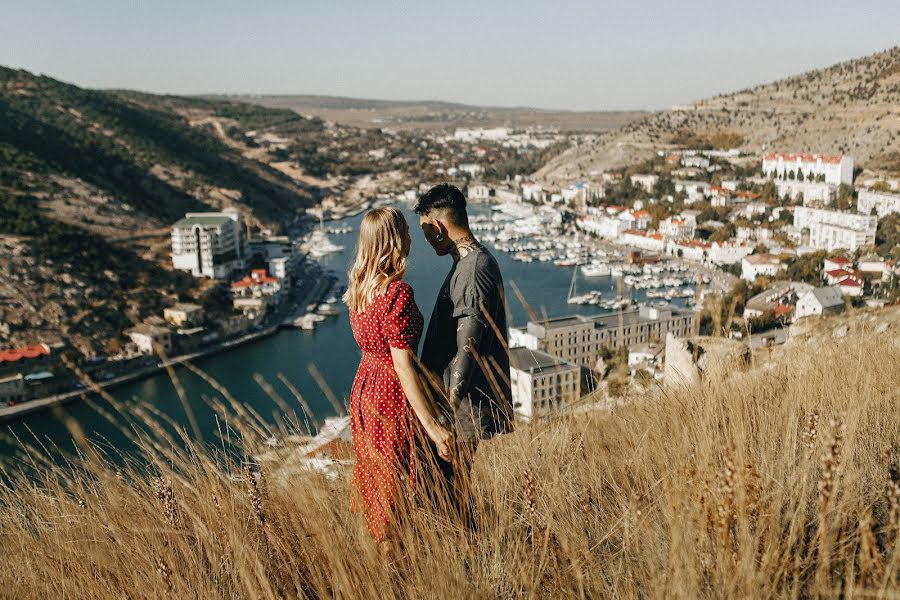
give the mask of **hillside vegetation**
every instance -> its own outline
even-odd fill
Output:
[[[218,116],[243,129],[277,126],[304,134],[308,128],[323,127],[290,111],[134,93],[87,90],[24,71],[0,68],[0,259],[0,347],[65,340],[77,353],[87,357],[114,351],[124,329],[176,299],[201,301],[206,286],[172,270],[168,255],[168,226],[189,210],[215,210],[228,206],[238,207],[250,222],[276,227],[316,200],[319,189],[298,182],[264,162],[244,156],[245,147],[190,119],[187,115]]]
[[[171,598],[513,598],[517,597],[722,598],[896,597],[900,590],[900,423],[897,419],[900,348],[897,335],[876,335],[864,319],[844,337],[826,336],[811,353],[803,343],[789,347],[776,361],[685,388],[660,390],[614,411],[535,422],[481,447],[475,469],[475,535],[419,505],[407,509],[395,535],[395,550],[383,558],[347,505],[351,487],[344,476],[332,481],[312,472],[279,482],[266,470],[256,473],[196,445],[189,454],[175,450],[181,444],[147,419],[148,409],[131,410],[151,467],[113,467],[87,447],[75,474],[44,464],[37,450],[20,467],[40,473],[36,481],[8,472],[16,483],[0,492],[2,549],[11,559],[0,573],[0,584],[11,597]],[[241,431],[241,420],[222,407],[223,423]],[[232,430],[221,443],[238,438]]]
[[[737,92],[698,101],[686,107],[652,114],[601,136],[597,142],[572,148],[539,171],[537,177],[565,180],[638,162],[658,149],[680,147],[709,148],[739,148],[755,153],[767,150],[798,152],[844,153],[854,157],[857,166],[879,172],[900,173],[900,45],[885,51]]]

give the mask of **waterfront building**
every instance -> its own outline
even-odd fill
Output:
[[[676,239],[668,242],[666,249],[666,253],[671,256],[675,256],[683,259],[701,263],[706,261],[708,252],[711,247],[710,243],[699,240],[689,239]]]
[[[529,337],[520,339],[536,350],[541,350],[558,358],[593,370],[604,348],[615,349],[665,339],[667,332],[679,337],[690,334],[693,330],[696,312],[667,304],[662,305],[642,305],[633,309],[607,315],[591,316],[575,315],[555,318],[540,322],[529,322],[525,331]]]
[[[137,347],[139,351],[145,354],[157,354],[157,349],[161,349],[167,355],[172,351],[172,335],[169,329],[145,323],[141,323],[125,332]]]
[[[619,239],[620,243],[626,245],[653,252],[664,252],[666,243],[665,237],[660,233],[639,231],[640,230],[630,229],[623,232]]]
[[[550,414],[577,401],[581,396],[581,368],[567,361],[559,359],[544,352],[523,347],[510,348],[510,379],[514,411],[523,418],[529,419]]]
[[[570,203],[574,206],[581,208],[585,207],[588,203],[605,197],[605,189],[602,184],[587,182],[583,182],[570,185],[560,190],[563,200]]]
[[[279,278],[268,276],[265,269],[253,269],[250,274],[241,279],[232,283],[231,288],[234,308],[253,318],[265,313],[269,306],[276,306],[281,302],[283,287]]]
[[[754,282],[758,276],[766,276],[771,277],[786,267],[778,257],[767,254],[753,254],[743,258],[741,262],[741,278],[750,282]]]
[[[243,268],[244,251],[241,232],[240,215],[236,210],[217,213],[188,213],[172,226],[171,239],[173,265],[176,269],[189,271],[196,277],[208,277],[214,279],[226,279],[236,270]]]
[[[746,256],[750,255],[753,251],[754,245],[749,243],[745,240],[729,240],[725,241],[712,243],[707,253],[707,257],[709,262],[716,265],[727,265],[739,263]]]
[[[829,204],[837,197],[837,186],[833,184],[821,182],[798,181],[786,180],[776,180],[775,185],[776,189],[776,193],[779,198],[796,201],[802,198],[804,207],[815,203]]]
[[[26,397],[24,376],[20,373],[17,374],[0,377],[0,405],[7,405],[24,401]]]
[[[841,290],[838,287],[828,286],[816,288],[805,293],[800,296],[797,302],[795,313],[795,318],[798,319],[810,316],[820,316],[840,312],[844,306]]]
[[[204,318],[204,313],[203,309],[200,305],[189,303],[176,303],[174,306],[165,308],[163,312],[164,318],[167,322],[179,327],[184,326],[191,326],[200,324]]]
[[[0,349],[0,375],[13,374],[21,374],[26,375],[33,372],[47,368],[52,359],[50,347],[46,344],[40,343],[18,348],[8,349]]]
[[[765,176],[773,179],[821,182],[834,185],[847,184],[852,184],[853,178],[853,157],[838,155],[770,153],[763,156],[762,170]]]
[[[796,207],[794,213],[794,227],[800,230],[809,229],[809,246],[830,251],[839,248],[855,251],[861,247],[874,245],[878,218],[851,212],[843,212],[807,207]]]
[[[615,218],[605,217],[591,217],[581,217],[576,221],[576,225],[583,230],[606,239],[617,240],[625,229],[625,225],[623,221]]]
[[[522,183],[521,190],[522,198],[527,201],[542,201],[544,196],[544,191],[542,185],[538,183]]]
[[[870,215],[874,212],[878,218],[882,218],[892,213],[900,213],[900,193],[880,192],[867,189],[860,189],[858,193],[857,209],[859,213],[866,215]]]
[[[291,257],[275,257],[277,258],[272,258],[267,261],[268,271],[272,276],[280,280],[284,280],[288,278],[291,273]]]

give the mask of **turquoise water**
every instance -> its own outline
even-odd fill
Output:
[[[300,409],[290,392],[277,377],[280,373],[298,389],[319,421],[335,413],[326,396],[309,374],[308,365],[315,365],[341,402],[348,396],[360,354],[351,334],[345,308],[341,314],[318,324],[315,331],[285,330],[272,337],[194,363],[226,387],[239,402],[251,405],[266,421],[275,422],[284,413],[253,379],[259,373],[299,415]],[[35,443],[35,436],[55,458],[75,447],[61,417],[73,417],[90,439],[114,451],[127,450],[131,445],[121,432],[85,403],[75,402],[53,412],[37,413],[3,427],[6,433]],[[511,290],[511,281],[516,284],[538,315],[558,316],[575,312],[565,301],[573,270],[541,262],[525,263],[514,262],[507,254],[494,251],[504,275],[512,325],[525,325],[527,314]],[[421,235],[415,215],[405,208],[413,236],[407,280],[413,288],[416,300],[426,319],[430,316],[433,300],[451,264],[450,257],[437,257]],[[169,376],[163,374],[115,389],[110,393],[120,402],[139,400],[150,402],[161,412],[187,428],[188,419]],[[216,393],[204,380],[180,367],[177,372],[206,443],[214,443],[221,425],[204,399],[216,397]],[[323,259],[324,264],[344,275],[353,253],[360,216],[345,221],[354,227],[353,233],[331,235],[334,242],[345,246],[345,251]],[[590,285],[579,275],[579,292],[591,289],[612,290],[612,280],[608,278],[592,279]],[[604,312],[595,306],[580,306],[577,311],[587,314]],[[0,451],[8,455],[13,449],[7,439]],[[100,405],[109,409],[105,401],[97,400]]]

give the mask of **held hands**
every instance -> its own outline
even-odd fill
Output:
[[[452,432],[436,421],[432,421],[432,423],[427,427],[426,431],[429,437],[436,446],[440,457],[446,461],[451,462]]]

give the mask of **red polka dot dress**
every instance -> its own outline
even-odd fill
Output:
[[[414,301],[412,288],[404,282],[394,280],[383,295],[377,296],[363,313],[349,311],[352,333],[362,352],[362,358],[351,390],[350,407],[352,442],[354,455],[353,482],[361,500],[366,525],[377,542],[383,539],[399,486],[413,486],[415,477],[413,455],[414,444],[413,425],[414,415],[397,378],[389,348],[417,348],[423,328],[423,317]]]

